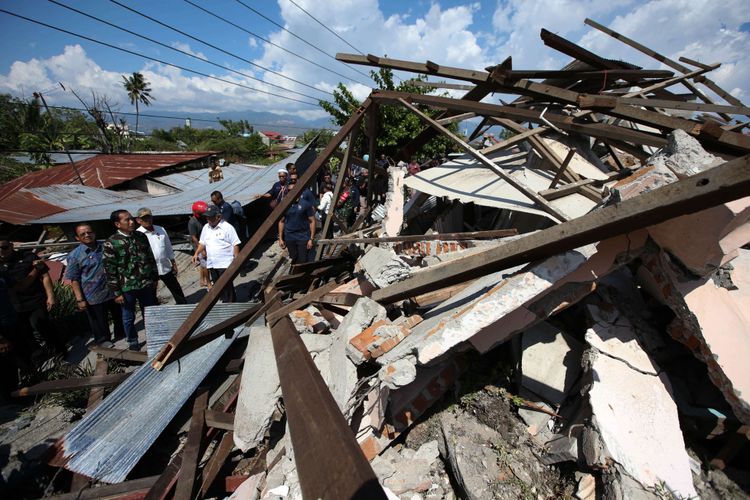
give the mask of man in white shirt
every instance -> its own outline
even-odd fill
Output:
[[[169,237],[163,227],[153,224],[153,215],[150,209],[143,207],[138,210],[136,216],[136,220],[140,226],[137,231],[144,233],[148,240],[156,263],[159,278],[171,292],[177,304],[186,304],[187,301],[176,277],[178,270],[175,260],[175,255]]]
[[[240,240],[234,227],[229,223],[223,220],[219,208],[214,205],[209,207],[204,214],[208,222],[202,229],[198,246],[193,257],[193,263],[197,263],[200,254],[205,250],[207,266],[213,285],[230,265],[235,257],[240,253]],[[221,292],[221,301],[226,302],[236,302],[236,293],[232,282]]]

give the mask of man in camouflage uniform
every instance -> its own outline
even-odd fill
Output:
[[[135,230],[136,224],[131,214],[125,210],[117,210],[111,213],[110,220],[118,231],[105,241],[103,248],[103,259],[108,285],[115,295],[115,302],[122,306],[123,325],[130,350],[139,351],[138,337],[134,326],[136,301],[138,301],[142,311],[146,306],[156,305],[156,287],[158,283],[158,274],[155,260],[148,241],[145,235]]]

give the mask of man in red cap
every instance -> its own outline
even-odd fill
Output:
[[[203,201],[198,201],[192,204],[192,215],[188,223],[188,230],[193,248],[193,254],[198,247],[200,235],[205,223],[204,215],[208,207],[207,203]],[[200,286],[210,289],[211,283],[208,270],[206,264],[206,256],[204,251],[199,256],[199,266]]]

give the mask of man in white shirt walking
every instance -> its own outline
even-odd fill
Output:
[[[187,301],[176,277],[178,270],[175,260],[175,255],[169,237],[163,227],[153,224],[153,214],[149,208],[143,207],[138,210],[136,216],[136,220],[140,226],[137,230],[146,236],[150,245],[156,264],[159,278],[171,292],[177,304],[186,304]]]
[[[219,208],[215,206],[209,206],[204,215],[208,222],[203,228],[199,240],[199,244],[193,256],[193,263],[197,263],[199,255],[205,250],[207,266],[213,285],[230,265],[235,257],[240,253],[240,240],[234,227],[229,223],[223,220]],[[236,295],[233,283],[230,282],[221,293],[221,301],[226,302],[236,302]]]

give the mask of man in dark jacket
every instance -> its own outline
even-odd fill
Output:
[[[141,309],[156,304],[156,287],[158,283],[158,274],[155,260],[148,241],[145,235],[135,230],[136,224],[131,214],[125,210],[117,210],[111,213],[110,220],[118,231],[104,242],[104,266],[107,278],[107,284],[114,294],[116,303],[122,306],[124,330],[130,350],[139,351],[138,337],[134,326],[136,301],[140,304]]]

